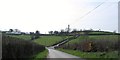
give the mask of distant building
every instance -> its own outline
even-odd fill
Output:
[[[23,33],[19,30],[17,29],[13,30],[12,32],[10,31],[6,31],[6,34],[14,34],[19,35]]]
[[[20,32],[13,32],[15,31],[11,32],[7,31],[9,32],[6,32],[6,34],[18,34],[18,35],[22,33]]]

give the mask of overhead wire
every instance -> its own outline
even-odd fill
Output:
[[[82,16],[78,19],[77,19],[72,23],[69,25],[76,23],[74,22],[79,22],[77,21],[82,19],[91,13],[99,7],[104,4],[107,0],[106,1],[101,3],[102,4],[97,5],[96,7],[89,11],[84,15]]]

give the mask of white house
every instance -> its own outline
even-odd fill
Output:
[[[12,32],[10,31],[6,32],[6,34],[19,34],[17,35],[21,34],[20,30],[16,29]]]

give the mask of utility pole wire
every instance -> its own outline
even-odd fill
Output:
[[[87,13],[81,17],[80,17],[79,21],[80,20],[86,16],[88,15],[99,7],[106,2],[103,2],[97,6],[93,9],[91,10]],[[73,22],[73,24],[78,21],[77,18],[75,22]],[[106,1],[107,1],[108,0],[106,0]]]

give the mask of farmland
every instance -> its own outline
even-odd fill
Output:
[[[84,36],[81,36],[76,39],[69,41],[67,44],[79,43],[80,41],[87,40],[105,40],[118,41],[118,35],[107,35],[97,36],[99,35],[95,36],[96,35],[92,36],[86,36],[88,37]]]
[[[69,37],[71,36],[41,36],[37,39],[32,40],[34,42],[41,45],[48,46],[49,46],[63,40],[64,39]],[[17,38],[20,38],[24,40],[31,40],[31,36],[32,35],[9,35],[9,36]]]
[[[29,35],[10,35],[8,36],[19,38],[26,40],[30,40],[31,38],[31,36]]]
[[[58,42],[64,39],[61,38],[63,37],[57,36],[41,36],[41,37],[33,41],[35,42],[42,45],[47,46],[49,46]]]
[[[82,58],[118,58],[118,35],[103,35],[97,36],[99,35],[92,36],[94,35],[91,35],[87,36],[81,36],[68,42],[65,44],[59,47],[58,50],[71,54],[78,56]],[[103,55],[103,56],[100,55],[104,54]]]

